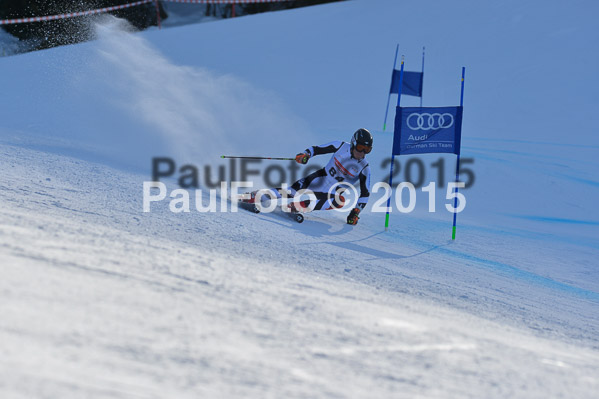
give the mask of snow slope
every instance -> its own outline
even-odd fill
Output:
[[[567,6],[557,2],[484,4],[480,2],[352,1],[131,35],[119,21],[103,17],[94,42],[0,59],[5,97],[0,128],[0,257],[3,277],[0,284],[0,391],[3,397],[484,397],[592,397],[599,387],[599,311],[597,179],[596,93],[594,3],[583,0]],[[437,212],[429,215],[425,195],[419,192],[417,210],[410,214],[391,213],[391,231],[383,232],[384,215],[366,211],[355,228],[345,224],[345,214],[334,212],[311,214],[301,226],[277,214],[170,212],[166,201],[152,206],[152,213],[142,213],[142,182],[150,179],[151,156],[168,156],[203,167],[229,164],[218,159],[221,154],[290,156],[309,145],[348,137],[360,125],[375,132],[375,150],[369,155],[376,182],[388,172],[381,166],[391,145],[391,133],[381,131],[394,46],[399,42],[409,70],[419,69],[421,46],[427,45],[424,105],[450,105],[458,103],[460,67],[467,66],[463,157],[474,158],[475,184],[464,192],[469,203],[458,217],[458,240],[450,241],[451,215],[444,210],[444,188],[437,189]],[[436,155],[425,156],[427,182],[434,180]],[[446,156],[444,181],[452,181],[453,157]],[[169,189],[177,188],[175,179],[166,179]],[[407,98],[403,105],[416,105],[418,100]]]

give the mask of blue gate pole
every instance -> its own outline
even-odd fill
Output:
[[[455,240],[456,230],[457,212],[454,211],[457,207],[457,198],[458,188],[456,185],[455,190],[456,196],[454,199],[454,210],[453,221],[452,236],[452,240]],[[460,103],[460,107],[463,107],[464,85],[465,67],[462,68],[461,90]],[[460,154],[458,152],[457,156],[456,169],[456,183],[458,183],[459,179]]]
[[[420,100],[420,108],[422,108],[423,102],[423,88],[424,70],[425,52],[425,48],[423,45],[422,62],[422,71],[421,69],[422,74]]]
[[[386,127],[386,121],[388,114],[388,109],[390,101],[391,89],[393,87],[391,87],[388,94],[388,99],[385,114],[384,124],[383,127],[383,131],[385,131]],[[393,82],[393,78],[397,60],[398,50],[399,45],[397,43],[392,73],[392,78],[391,85]],[[401,92],[401,86],[400,88],[400,94]]]
[[[390,193],[389,197],[387,201],[387,207],[385,223],[385,231],[388,231],[389,227],[390,202],[393,194],[392,181],[393,174],[394,160],[395,155],[392,150],[389,181]],[[398,95],[397,107],[401,106],[400,105],[401,95],[401,90],[403,82],[404,62],[404,56],[402,56],[401,65],[399,87],[400,87]],[[395,135],[393,141],[396,139]]]

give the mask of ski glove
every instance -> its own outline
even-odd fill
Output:
[[[358,208],[353,208],[347,218],[347,224],[354,225],[356,225],[357,224],[359,219],[358,214],[360,213],[360,209]]]
[[[303,164],[307,164],[308,161],[310,157],[311,156],[307,153],[300,153],[296,155],[295,160],[298,163]]]

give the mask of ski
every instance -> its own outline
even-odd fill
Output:
[[[302,213],[298,212],[293,209],[285,211],[280,207],[277,213],[281,212],[293,220],[298,223],[302,223],[304,221],[304,217]],[[251,203],[243,201],[238,201],[238,207],[253,213],[257,214],[261,212],[259,207],[255,203]]]
[[[296,208],[295,204],[291,203],[291,204],[286,205],[287,209],[287,212],[281,208],[281,210],[298,223],[302,223],[304,221],[304,217],[302,213]],[[304,206],[304,203],[301,203],[302,206]]]
[[[260,213],[260,209],[254,203],[250,203],[242,201],[238,201],[238,207],[242,209],[244,209],[253,213]]]
[[[295,212],[284,212],[290,217],[298,223],[302,223],[304,221],[304,217],[301,213]]]

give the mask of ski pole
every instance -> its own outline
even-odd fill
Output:
[[[254,159],[273,160],[295,160],[295,158],[272,157],[259,157],[239,156],[231,156],[221,155],[221,158],[226,159]]]

